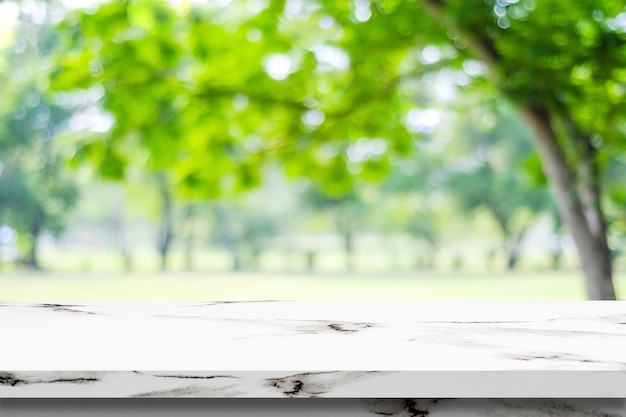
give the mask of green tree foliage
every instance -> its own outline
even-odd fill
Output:
[[[55,39],[51,35],[50,24],[47,20],[48,14],[44,15],[44,25],[37,21],[33,10],[28,11],[22,10],[19,26],[12,35],[14,39],[13,48],[0,51],[0,66],[4,67],[4,71],[0,71],[0,88],[3,92],[3,98],[0,102],[0,223],[7,224],[17,230],[22,247],[25,252],[24,261],[33,268],[40,268],[37,253],[37,240],[45,230],[57,235],[63,231],[69,209],[75,205],[78,195],[77,186],[64,168],[64,161],[53,139],[68,121],[71,110],[54,102],[46,93],[47,81],[46,75],[49,68],[49,54]],[[9,71],[8,68],[20,68],[20,71]]]
[[[603,207],[605,178],[603,158],[607,153],[624,155],[624,136],[623,100],[619,99],[624,87],[622,70],[626,54],[626,38],[623,25],[624,10],[621,1],[608,1],[601,4],[589,1],[572,3],[562,2],[497,1],[470,5],[460,1],[424,0],[425,10],[438,20],[458,49],[466,56],[481,60],[487,68],[489,83],[516,105],[533,131],[542,166],[557,202],[560,213],[569,227],[578,248],[590,299],[615,299],[612,281],[612,262],[607,237],[607,225]]]
[[[243,209],[236,204],[217,203],[212,206],[215,220],[214,227],[213,240],[225,249],[232,255],[232,270],[251,269],[259,269],[261,256],[273,238],[277,236],[281,226],[279,221],[275,216],[260,209],[248,210]]]
[[[108,176],[121,177],[127,162],[127,151],[138,146],[149,151],[148,165],[154,169],[175,168],[177,181],[190,195],[210,197],[259,185],[264,161],[279,159],[290,176],[308,176],[334,198],[349,192],[355,177],[379,179],[389,171],[389,156],[395,153],[408,154],[421,130],[407,127],[407,114],[424,103],[418,83],[423,74],[434,71],[445,74],[461,86],[474,85],[494,90],[514,103],[532,131],[542,167],[562,216],[577,243],[590,298],[615,298],[604,208],[605,155],[624,155],[624,89],[625,45],[623,4],[618,1],[546,2],[495,0],[468,3],[460,0],[300,1],[285,0],[241,1],[226,7],[213,3],[203,6],[138,0],[105,2],[94,13],[77,13],[58,28],[66,43],[54,84],[55,90],[101,87],[105,93],[101,104],[114,118],[114,125],[106,135],[86,137],[76,148],[75,160],[89,160]]]
[[[493,218],[500,231],[509,269],[514,269],[520,257],[524,236],[539,214],[550,207],[550,198],[541,184],[536,184],[535,156],[530,135],[527,129],[505,103],[491,101],[492,109],[479,104],[463,112],[463,117],[456,121],[456,126],[451,132],[453,136],[448,145],[457,151],[456,163],[448,163],[447,182],[452,195],[468,214],[483,209]]]
[[[435,267],[435,260],[436,254],[442,243],[442,221],[445,222],[442,206],[449,205],[449,199],[442,198],[445,191],[444,185],[445,156],[437,149],[428,148],[434,143],[443,139],[442,133],[437,131],[420,139],[418,151],[409,158],[405,158],[397,162],[394,168],[379,187],[376,200],[378,208],[375,212],[380,218],[373,222],[378,225],[379,232],[384,235],[393,234],[405,234],[411,236],[418,245],[414,255],[415,265],[420,268],[426,267],[431,268]]]
[[[138,145],[150,151],[148,165],[156,169],[175,167],[178,182],[190,196],[214,197],[223,192],[244,190],[259,185],[262,162],[272,158],[282,159],[290,176],[309,176],[331,194],[338,195],[349,190],[353,178],[346,169],[347,153],[356,141],[377,140],[376,154],[361,154],[352,163],[365,177],[381,177],[389,167],[384,151],[389,146],[408,151],[408,134],[404,128],[397,90],[398,74],[379,68],[380,76],[373,82],[364,83],[348,70],[351,59],[344,50],[328,42],[338,37],[337,30],[324,31],[317,28],[310,40],[288,35],[304,24],[314,27],[324,15],[318,11],[304,23],[300,17],[289,18],[280,32],[276,23],[285,6],[280,2],[272,2],[261,12],[254,14],[238,8],[175,10],[162,3],[148,1],[104,3],[95,14],[79,14],[59,27],[67,42],[54,83],[54,89],[88,88],[97,85],[105,89],[102,106],[115,116],[115,123],[104,142],[98,137],[87,138],[77,146],[75,159],[94,162],[107,177],[121,177],[127,163],[126,148]],[[375,60],[368,56],[362,75],[368,73]],[[367,102],[375,105],[355,109],[354,102]]]
[[[326,213],[330,218],[336,232],[342,237],[345,256],[345,264],[346,270],[351,271],[354,269],[354,251],[356,234],[363,228],[368,212],[372,212],[372,204],[367,204],[359,194],[356,188],[349,192],[339,197],[333,197],[328,195],[320,187],[309,186],[303,194],[303,202],[304,206],[315,211]]]

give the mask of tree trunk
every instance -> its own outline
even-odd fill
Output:
[[[236,240],[230,229],[228,215],[225,209],[219,204],[214,204],[214,211],[216,218],[216,227],[220,243],[225,247],[227,251],[231,253],[233,263],[232,264],[232,271],[238,271],[242,269],[242,260]]]
[[[352,272],[354,269],[353,253],[354,251],[354,242],[352,233],[343,233],[345,254],[346,270]]]
[[[554,235],[551,242],[551,265],[553,270],[557,270],[561,268],[562,263],[563,251],[562,235],[563,233],[563,223],[557,209],[549,211],[552,217],[552,226]]]
[[[516,267],[518,263],[519,259],[519,246],[515,244],[514,244],[510,246],[508,254],[507,268],[509,271],[513,271]]]
[[[575,186],[574,174],[558,141],[550,120],[548,109],[526,105],[521,107],[521,111],[533,131],[535,140],[542,162],[542,167],[548,179],[560,213],[566,224],[568,224],[577,247],[586,281],[588,297],[593,300],[616,300],[612,279],[612,262],[608,248],[607,238],[605,229],[591,223],[584,209],[581,196]],[[585,197],[593,207],[599,207],[599,193],[591,193]],[[595,212],[595,215],[602,216],[601,212]]]
[[[32,219],[31,226],[29,231],[31,238],[31,244],[28,250],[25,260],[25,265],[32,269],[37,270],[41,270],[41,266],[39,262],[38,253],[38,240],[43,228],[43,213],[36,213]]]
[[[110,239],[117,250],[120,256],[123,267],[126,272],[132,272],[133,268],[132,256],[125,239],[125,228],[123,219],[116,216],[107,222],[107,227],[110,232]]]
[[[233,260],[232,266],[232,270],[234,271],[238,271],[242,270],[242,264],[241,257],[237,249],[231,246],[230,251],[232,255],[232,262]]]
[[[305,253],[305,259],[306,271],[308,272],[312,272],[315,270],[316,252],[311,250]]]
[[[561,269],[563,250],[560,236],[556,236],[556,238],[551,249],[551,266],[553,270],[557,270]]]
[[[34,270],[42,270],[38,258],[38,247],[37,238],[33,238],[33,240],[29,249],[27,255],[25,259],[25,265]]]
[[[508,254],[507,269],[511,271],[515,269],[517,266],[521,256],[522,246],[522,242],[526,233],[527,228],[525,228],[515,236],[511,237],[508,243]]]
[[[541,159],[542,165],[563,220],[569,227],[577,247],[586,281],[588,297],[593,300],[601,299],[612,300],[616,298],[612,280],[612,263],[606,233],[603,229],[604,217],[600,207],[600,195],[599,188],[593,189],[593,182],[586,181],[585,175],[593,176],[598,173],[595,167],[596,162],[587,157],[578,149],[581,165],[581,189],[577,189],[573,171],[557,138],[550,119],[550,113],[547,108],[529,103],[522,104],[518,103],[518,107],[534,134],[534,139]],[[443,2],[439,0],[421,0],[426,10],[448,30],[452,30],[462,36],[467,43],[468,51],[487,65],[488,69],[487,77],[491,83],[502,91],[501,84],[503,77],[498,68],[501,58],[490,37],[484,34],[484,28],[472,28],[464,27],[456,20],[449,19],[445,16]],[[587,174],[584,169],[592,169]],[[593,218],[597,216],[595,225]]]
[[[494,262],[495,262],[498,250],[497,248],[490,248],[487,253],[486,260],[487,269],[488,271],[492,271],[494,266]]]
[[[167,263],[169,251],[173,237],[173,205],[170,187],[165,173],[160,173],[156,176],[159,190],[159,195],[161,199],[161,220],[158,241],[158,249],[161,259],[160,270],[164,272],[167,268]]]
[[[527,227],[522,227],[522,230],[516,234],[512,232],[508,222],[510,220],[499,214],[495,208],[490,208],[490,210],[500,228],[503,239],[503,247],[507,261],[507,270],[511,271],[515,269],[519,261],[521,250],[521,243],[526,232]]]
[[[185,271],[192,271],[193,267],[193,255],[195,240],[194,225],[195,227],[193,207],[192,205],[187,205],[185,213],[184,225],[185,233],[184,247],[185,255]]]
[[[252,247],[250,251],[251,265],[252,269],[258,271],[260,268],[260,263],[261,257],[263,250],[259,247]]]

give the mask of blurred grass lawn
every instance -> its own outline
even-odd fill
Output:
[[[583,277],[578,270],[536,272],[526,271],[486,274],[455,272],[427,272],[409,275],[369,275],[258,273],[184,273],[180,272],[164,273],[70,273],[50,272],[40,273],[13,271],[0,271],[0,301],[37,300],[276,300],[457,300],[461,299],[560,300],[585,300],[586,296]],[[616,290],[620,299],[626,298],[626,273],[620,271],[615,278]]]

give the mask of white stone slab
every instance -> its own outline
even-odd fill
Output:
[[[208,302],[204,303],[122,302],[74,303],[0,303],[0,397],[227,397],[250,398],[310,397],[396,398],[626,398],[626,302],[406,302],[267,302]]]

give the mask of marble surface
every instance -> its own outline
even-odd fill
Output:
[[[348,398],[626,398],[626,302],[273,302],[261,302],[188,302],[0,303],[0,326],[3,336],[0,345],[0,398],[38,397],[109,398],[133,397]]]
[[[204,417],[209,416],[232,417],[250,416],[259,417],[317,417],[321,415],[328,417],[366,417],[381,416],[404,417],[626,417],[626,400],[620,399],[407,399],[308,399],[287,401],[279,399],[124,399],[0,399],[0,416],[5,417],[116,417]]]

